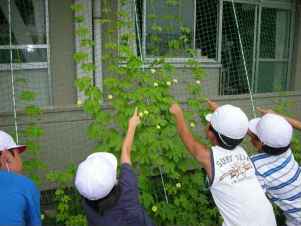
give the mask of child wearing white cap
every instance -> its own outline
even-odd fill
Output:
[[[249,122],[249,134],[251,138],[251,142],[255,146],[259,153],[251,157],[256,170],[257,177],[270,200],[282,209],[283,212],[286,217],[286,222],[287,226],[301,226],[301,168],[295,160],[292,152],[290,146],[293,133],[293,129],[289,122],[284,118],[282,116],[271,113],[267,113],[261,118],[255,118]]]
[[[182,109],[179,105],[175,104],[171,106],[170,111],[175,117],[179,135],[189,151],[205,169],[209,180],[210,188],[213,198],[224,220],[223,226],[275,226],[276,224],[272,206],[266,197],[256,177],[253,165],[245,151],[239,144],[241,143],[248,131],[248,120],[246,115],[238,108],[231,105],[226,105],[219,107],[211,102],[209,102],[210,106],[215,110],[213,114],[207,115],[206,118],[209,123],[206,131],[209,141],[214,145],[210,148],[194,139],[186,125]]]
[[[32,181],[26,177],[21,175],[22,167],[23,169],[20,153],[25,152],[26,146],[16,144],[11,136],[4,131],[0,131],[0,202],[0,226],[8,226],[12,225],[17,226],[41,226],[40,205],[40,193]]]
[[[301,130],[301,121],[300,121],[297,119],[290,117],[282,115],[280,116],[284,117],[295,129]],[[264,115],[268,113],[271,113],[280,115],[280,114],[275,112],[271,109],[266,109],[258,107],[257,106],[257,111],[258,111],[262,114]]]
[[[121,155],[121,166],[119,178],[117,181],[117,159],[112,153],[102,152],[95,153],[87,157],[78,167],[75,178],[75,185],[84,200],[83,205],[86,213],[89,226],[152,226],[153,224],[143,208],[139,203],[139,194],[137,180],[131,166],[131,149],[136,128],[140,122],[136,107],[134,114],[129,121],[127,134],[123,143]]]

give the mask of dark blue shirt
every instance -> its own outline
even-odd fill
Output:
[[[120,173],[119,182],[118,182],[121,187],[121,193],[120,197],[115,206],[110,209],[106,211],[101,215],[92,208],[84,201],[84,208],[86,213],[89,226],[153,226],[153,224],[145,211],[139,202],[139,195],[137,179],[130,165],[128,164],[122,164]]]
[[[26,177],[12,172],[0,171],[0,226],[41,226],[40,205],[40,193],[36,187],[33,182]]]

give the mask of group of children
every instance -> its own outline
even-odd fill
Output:
[[[174,104],[169,108],[176,121],[178,132],[188,151],[192,154],[205,170],[207,174],[211,193],[215,202],[224,221],[223,226],[276,226],[275,217],[271,203],[275,203],[282,209],[285,216],[287,226],[301,226],[301,177],[299,164],[295,161],[290,147],[293,133],[292,126],[301,130],[301,122],[290,118],[285,118],[269,110],[259,109],[263,116],[249,121],[246,115],[240,108],[230,105],[219,106],[211,101],[207,101],[213,113],[206,116],[208,123],[206,130],[207,137],[213,146],[211,148],[194,139],[185,122],[183,111],[178,104]],[[137,181],[131,166],[131,148],[136,127],[140,122],[137,110],[129,121],[128,132],[124,141],[121,154],[121,172],[118,181],[116,176],[117,160],[113,155],[108,153],[97,153],[91,155],[79,165],[76,176],[75,185],[79,192],[84,198],[84,208],[90,225],[142,226],[147,225],[154,225],[137,200],[139,195]],[[250,158],[241,144],[247,134],[251,137],[251,141],[258,153]]]
[[[275,217],[271,203],[275,203],[282,209],[285,216],[287,226],[301,226],[301,168],[295,160],[290,147],[294,128],[301,130],[301,122],[291,118],[281,116],[269,110],[258,109],[264,116],[250,120],[240,108],[230,105],[219,106],[211,101],[207,101],[213,113],[206,116],[208,123],[206,130],[206,135],[212,146],[207,146],[194,139],[185,122],[183,111],[178,104],[173,104],[169,109],[175,119],[179,135],[188,150],[206,171],[212,196],[224,221],[223,226],[276,226]],[[83,207],[86,214],[89,226],[150,226],[155,225],[139,202],[139,193],[137,179],[132,169],[131,156],[132,145],[136,128],[141,122],[136,108],[133,115],[129,120],[127,134],[122,144],[120,173],[117,177],[117,159],[112,153],[100,152],[89,155],[78,167],[75,178],[75,187],[83,198]],[[1,144],[7,142],[0,139],[1,169],[0,174],[1,188],[0,203],[14,203],[4,208],[4,212],[0,211],[0,225],[30,225],[41,225],[36,217],[39,212],[36,207],[40,204],[35,196],[36,188],[29,182],[17,173],[11,173],[11,171],[20,172],[20,166],[17,171],[9,167],[12,161],[8,156],[19,159],[19,151],[23,146]],[[251,142],[258,151],[256,155],[249,157],[241,144],[247,134],[251,137]],[[28,207],[34,210],[28,212]],[[17,200],[22,204],[16,204]]]

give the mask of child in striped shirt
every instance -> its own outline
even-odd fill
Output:
[[[270,200],[281,208],[286,218],[286,222],[287,226],[301,226],[301,168],[295,160],[290,147],[293,131],[292,125],[296,128],[300,128],[301,123],[296,120],[289,118],[287,120],[282,116],[260,109],[261,113],[267,113],[261,118],[255,118],[249,122],[249,133],[252,143],[259,152],[259,153],[251,157],[251,159],[256,169],[256,174],[258,179]]]

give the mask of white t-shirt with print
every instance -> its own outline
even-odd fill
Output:
[[[272,206],[267,198],[256,177],[254,167],[247,154],[243,148],[239,146],[232,150],[228,150],[218,146],[214,146],[212,149],[212,179],[210,189],[214,200],[224,220],[224,226],[276,226],[276,222]]]

